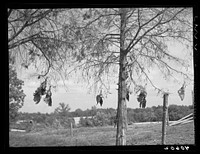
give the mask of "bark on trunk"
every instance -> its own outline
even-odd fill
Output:
[[[166,133],[166,125],[168,110],[168,98],[169,94],[167,93],[166,92],[163,96],[163,114],[162,129],[162,145],[166,144],[165,143]]]
[[[118,95],[118,100],[117,119],[117,128],[116,141],[116,145],[126,145],[126,139],[127,121],[127,115],[126,96],[126,92],[127,88],[126,86],[127,74],[126,67],[127,61],[126,57],[127,53],[125,50],[125,36],[126,18],[126,9],[122,8],[124,9],[121,9],[121,16],[120,35],[120,59],[119,70]]]

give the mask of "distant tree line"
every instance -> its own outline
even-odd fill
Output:
[[[110,108],[103,109],[103,108],[99,109],[94,106],[90,109],[85,110],[77,109],[74,111],[70,111],[69,105],[68,104],[60,103],[60,107],[56,108],[54,112],[50,113],[39,113],[41,112],[33,113],[25,113],[19,112],[19,114],[17,118],[19,120],[32,120],[36,123],[39,123],[48,126],[55,127],[59,125],[60,126],[65,128],[70,127],[70,122],[75,123],[73,117],[81,117],[80,119],[79,126],[85,127],[102,126],[110,125],[114,125],[116,116],[116,109]],[[143,109],[139,108],[134,109],[130,108],[128,108],[127,112],[128,124],[130,124],[138,122],[152,122],[161,121],[162,119],[162,106],[158,105],[160,106],[154,106]],[[168,107],[169,119],[171,121],[177,120],[193,112],[193,106],[191,105],[187,106],[181,105],[171,105]]]

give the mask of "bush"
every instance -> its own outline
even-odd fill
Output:
[[[81,122],[79,122],[81,126],[86,127],[93,127],[94,126],[94,122],[93,119],[89,118],[85,117],[87,118],[82,118],[81,116],[80,121]]]
[[[193,108],[190,106],[185,106],[181,105],[183,106],[174,105],[170,105],[168,108],[169,118],[169,120],[173,120],[171,121],[177,120],[193,112]]]
[[[87,118],[87,117],[85,118],[81,118],[80,121],[80,125],[84,127],[87,127],[100,126],[112,125],[114,122],[114,121],[113,117],[109,114],[108,114],[101,112],[97,112],[96,115],[91,118]]]

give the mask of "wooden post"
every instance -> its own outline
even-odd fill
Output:
[[[73,128],[72,121],[70,121],[70,132],[71,138],[73,135]]]
[[[169,126],[169,115],[168,111],[168,107],[167,105],[166,118],[166,125]]]
[[[26,132],[31,132],[29,131],[33,130],[33,128],[34,124],[32,120],[31,120],[27,122]]]
[[[166,124],[168,109],[168,99],[169,93],[164,93],[163,98],[163,114],[162,129],[162,145],[166,144],[165,143],[166,131]]]

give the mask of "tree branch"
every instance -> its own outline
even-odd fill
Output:
[[[127,20],[128,19],[132,16],[136,9],[134,8],[131,13],[127,16]]]
[[[161,22],[160,25],[162,25],[166,23],[168,23],[172,20],[181,12],[186,8],[184,8],[180,10],[176,13],[169,19],[164,22]]]
[[[28,22],[33,19],[32,16],[36,11],[32,13],[23,25],[18,31],[18,32],[15,33],[12,37],[8,39],[8,43],[16,38],[25,28],[30,26],[34,24],[42,19],[52,11],[51,9],[49,10],[48,10],[42,14],[38,15],[40,17],[34,21],[30,23]]]
[[[137,44],[138,41],[150,31],[153,29],[161,22],[162,18],[161,18],[157,24],[156,24],[151,28],[146,31],[135,43],[133,43],[138,35],[140,31],[142,28],[143,27],[152,21],[163,13],[165,11],[160,11],[160,12],[156,14],[158,15],[156,15],[148,21],[140,26],[140,21],[138,17],[138,23],[139,26],[137,31],[134,37],[130,43],[129,44],[127,48],[126,49],[127,52],[129,52],[134,45]],[[138,16],[139,16],[139,10],[138,12]]]
[[[138,35],[138,34],[142,28],[143,27],[152,21],[160,15],[163,14],[165,10],[163,10],[158,13],[157,14],[157,15],[152,18],[147,22],[140,26],[139,27],[137,32],[132,41],[131,41],[126,49],[127,52],[129,52],[134,46],[136,44],[149,32],[155,28],[156,26],[161,25],[162,25],[169,22],[175,18],[178,14],[184,10],[185,9],[182,9],[180,10],[176,13],[169,19],[164,22],[161,22],[163,18],[163,15],[161,18],[154,26],[150,28],[141,36],[139,36],[141,37],[137,39],[135,43],[133,43]],[[138,21],[140,24],[139,20],[138,18]]]
[[[98,16],[97,18],[89,22],[84,26],[83,27],[79,27],[79,28],[83,29],[81,28],[86,28],[87,27],[101,18],[106,16],[115,15],[121,15],[118,13],[115,13],[111,14],[106,14]]]
[[[32,22],[27,24],[27,26],[30,26],[34,24],[44,18],[51,12],[52,12],[52,9],[51,9],[49,10],[48,10],[39,16],[39,18]]]
[[[37,38],[37,36],[41,33],[36,33],[38,34],[35,34],[26,38],[24,38],[18,41],[13,43],[10,45],[8,43],[8,49],[12,49],[18,46],[26,43],[36,38]]]
[[[163,63],[166,68],[171,70],[179,74],[183,74],[182,75],[187,77],[187,78],[191,80],[189,76],[187,74],[180,71],[170,66],[165,62],[162,60],[152,56],[140,53],[141,56],[148,57],[152,59],[154,59],[158,61],[159,62]]]
[[[26,28],[29,21],[30,19],[29,17],[29,20],[27,20],[24,24],[19,30],[19,31],[14,34],[16,35],[14,35],[10,38],[8,39],[8,43],[14,39]]]
[[[50,61],[43,51],[42,48],[41,48],[32,40],[31,39],[32,44],[41,51],[41,52],[47,61],[48,63],[48,68],[45,74],[39,76],[45,77],[48,73],[49,73],[51,65],[51,62]]]
[[[153,83],[146,73],[143,68],[136,59],[136,62],[138,65],[140,69],[146,77],[147,79],[153,87],[157,90],[158,90],[158,93],[163,92],[164,92],[164,91],[153,84]]]

